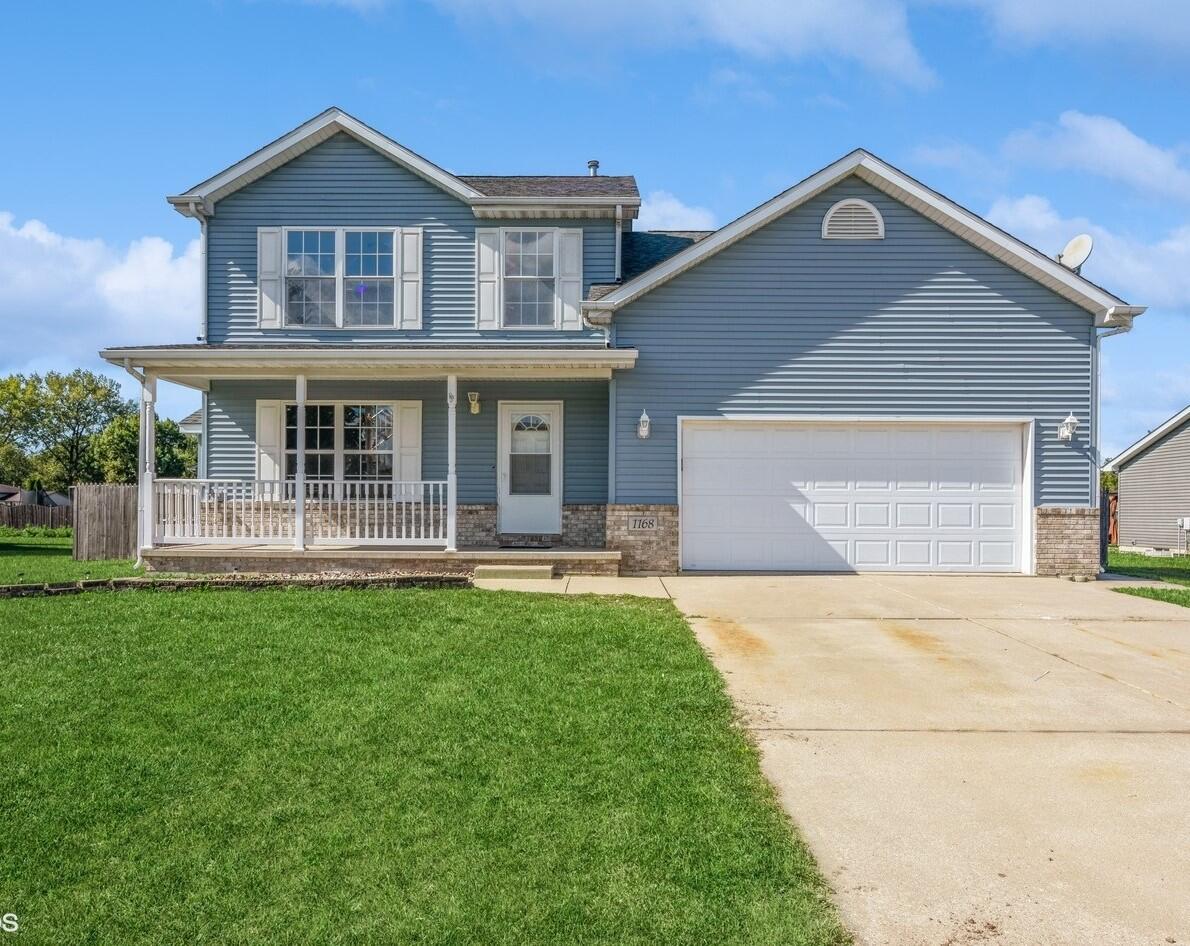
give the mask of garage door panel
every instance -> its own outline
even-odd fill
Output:
[[[709,569],[1018,571],[1021,563],[1021,434],[1016,427],[961,428],[921,425],[816,425],[728,423],[704,426],[694,424],[684,432],[683,493],[681,514],[683,567]]]

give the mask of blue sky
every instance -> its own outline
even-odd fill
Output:
[[[197,316],[197,224],[172,212],[163,199],[206,177],[334,103],[457,173],[584,173],[587,158],[600,158],[604,173],[634,173],[646,197],[645,220],[655,226],[719,226],[855,147],[863,146],[1052,254],[1074,233],[1088,229],[1098,242],[1084,273],[1133,302],[1151,306],[1132,333],[1104,343],[1104,451],[1110,456],[1190,401],[1190,6],[1176,0],[1084,1],[1077,6],[1033,0],[840,0],[797,4],[766,0],[360,0],[322,3],[224,0],[217,2],[40,4],[8,15],[9,38],[1,66],[7,147],[0,148],[0,372],[98,365],[93,351],[103,344],[192,340]],[[176,389],[163,396],[164,411],[177,417],[198,405],[195,394]]]

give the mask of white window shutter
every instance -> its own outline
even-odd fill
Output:
[[[475,232],[476,237],[477,271],[476,303],[477,307],[477,329],[482,330],[494,330],[500,327],[499,311],[501,303],[501,272],[500,233],[499,228],[477,228]]]
[[[582,326],[581,309],[583,282],[583,233],[581,229],[558,229],[558,290],[556,303],[558,311],[557,323],[563,331],[581,330]]]
[[[258,285],[258,324],[260,328],[281,328],[282,275],[283,261],[282,230],[278,227],[262,227],[257,229],[258,243],[257,265]]]
[[[423,260],[423,242],[422,227],[410,227],[399,230],[399,251],[400,283],[397,299],[398,311],[397,318],[399,330],[417,330],[422,328]]]
[[[421,479],[422,450],[422,401],[402,401],[396,403],[397,423],[397,447],[396,476],[399,481],[417,481]]]
[[[283,479],[282,418],[282,402],[278,400],[257,400],[256,407],[257,478],[261,480],[276,481]]]

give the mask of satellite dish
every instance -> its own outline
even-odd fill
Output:
[[[1093,238],[1087,234],[1080,234],[1071,239],[1057,258],[1059,263],[1077,273],[1091,254],[1093,247]]]

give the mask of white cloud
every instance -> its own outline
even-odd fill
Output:
[[[1076,111],[1065,111],[1059,117],[1056,124],[1044,124],[1008,135],[1003,147],[1005,155],[1011,159],[1057,168],[1074,168],[1126,183],[1140,190],[1190,201],[1190,169],[1183,165],[1177,152],[1156,145],[1137,135],[1121,122],[1108,116],[1086,114]]]
[[[567,32],[588,38],[597,33],[602,44],[618,42],[639,47],[657,47],[708,44],[762,59],[792,59],[839,57],[857,62],[872,71],[912,86],[927,86],[933,81],[933,73],[924,63],[910,35],[904,3],[885,0],[800,0],[796,4],[777,0],[631,0],[600,0],[596,17],[589,0],[432,0],[434,5],[468,24],[484,18],[507,26],[528,22],[552,34]]]
[[[1102,366],[1103,455],[1113,456],[1190,401],[1190,277],[1190,226],[1177,228],[1156,241],[1145,241],[1112,231],[1081,217],[1063,217],[1045,197],[1029,196],[996,200],[987,215],[988,219],[1045,252],[1053,254],[1076,232],[1090,232],[1095,240],[1095,250],[1082,273],[1131,302],[1153,306],[1136,323],[1133,332],[1105,343]]]
[[[0,352],[0,374],[22,371],[69,370],[79,366],[102,371],[125,382],[125,374],[101,363],[97,350],[110,345],[192,341],[198,329],[200,260],[198,240],[192,241],[179,255],[166,240],[156,237],[140,238],[121,251],[97,239],[82,239],[58,234],[36,219],[17,225],[12,213],[0,212],[0,321],[6,328]],[[180,400],[171,392],[162,406],[170,414],[173,401],[195,407],[193,393]]]
[[[711,230],[716,228],[713,212],[704,207],[688,206],[671,193],[659,190],[651,192],[642,200],[637,225],[639,230]]]
[[[992,158],[977,148],[958,142],[946,141],[940,143],[920,145],[911,151],[911,158],[915,163],[961,171],[984,181],[999,181],[1006,177],[1003,163]]]
[[[1080,232],[1090,233],[1095,239],[1094,253],[1083,271],[1086,276],[1128,299],[1151,305],[1190,311],[1190,225],[1178,227],[1156,241],[1145,241],[1114,232],[1081,217],[1063,218],[1046,198],[1033,195],[1017,198],[1002,198],[994,203],[986,217],[994,223],[1050,255],[1060,251],[1070,237]]]
[[[983,11],[1001,37],[1016,42],[1059,45],[1108,43],[1115,45],[1127,43],[1139,46],[1162,48],[1173,51],[1190,49],[1190,5],[1183,0],[1081,0],[1075,5],[1049,0],[949,0],[954,3]]]

